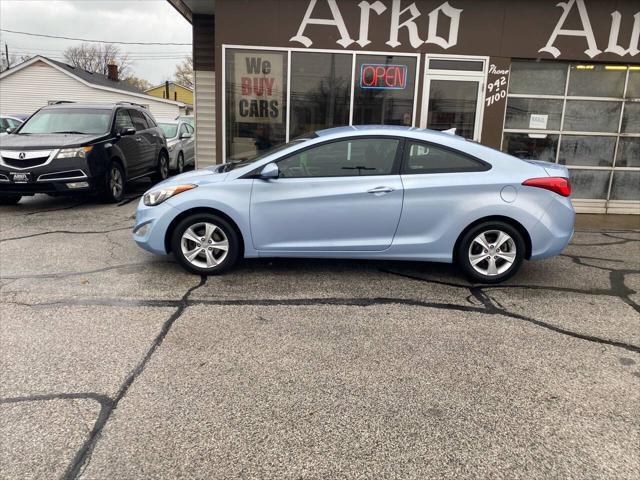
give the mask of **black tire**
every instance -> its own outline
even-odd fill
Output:
[[[115,161],[110,163],[104,178],[104,182],[101,193],[101,200],[106,203],[116,203],[122,201],[124,197],[125,185],[125,176],[124,171],[120,163]]]
[[[177,174],[181,174],[185,171],[184,156],[183,152],[179,152],[176,163],[176,170]]]
[[[171,238],[171,247],[174,257],[187,271],[201,275],[219,275],[229,270],[237,263],[241,250],[241,244],[239,235],[236,231],[227,221],[220,217],[212,214],[203,213],[192,215],[182,220],[173,231]],[[185,240],[186,249],[195,253],[194,263],[187,258],[182,248],[183,235],[190,228],[198,234],[197,238],[205,238],[204,243],[199,243],[189,240]],[[212,234],[213,244],[206,239],[206,227],[205,223],[216,227]],[[228,248],[223,257],[224,250],[216,249],[215,245],[222,245],[226,237]],[[208,267],[205,263],[209,264],[209,254],[219,263]],[[208,243],[213,245],[207,248]],[[196,251],[200,248],[200,252]]]
[[[164,180],[168,178],[169,174],[169,159],[168,155],[164,150],[159,154],[155,172],[154,172],[152,179],[156,183]]]
[[[19,203],[22,197],[21,195],[10,195],[8,196],[0,196],[0,205],[15,205]]]
[[[520,232],[508,223],[497,221],[490,221],[475,226],[465,233],[459,242],[456,254],[457,263],[467,277],[475,283],[495,284],[506,280],[514,275],[519,269],[525,256],[525,242]],[[511,238],[499,246],[495,242],[499,237],[499,231]],[[488,248],[484,248],[479,242],[475,241],[482,233],[487,235],[482,237]],[[471,258],[473,256],[474,260],[479,260],[474,268]],[[513,260],[509,266],[509,259]]]

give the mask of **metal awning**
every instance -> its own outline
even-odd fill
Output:
[[[193,23],[193,15],[215,15],[215,0],[167,0],[184,18],[191,23]]]

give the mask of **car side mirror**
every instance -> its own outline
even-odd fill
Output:
[[[180,139],[188,139],[192,137],[192,134],[187,132],[180,134]]]
[[[269,179],[278,178],[279,176],[279,169],[276,163],[270,163],[266,165],[265,165],[261,171],[260,174],[260,178],[265,179]]]
[[[120,130],[119,133],[121,136],[126,136],[135,135],[136,131],[135,128],[129,127],[128,127]]]
[[[9,134],[13,133],[15,130],[15,128],[10,127],[6,129],[6,133]]]

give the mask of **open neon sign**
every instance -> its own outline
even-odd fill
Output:
[[[361,67],[359,86],[363,89],[402,89],[406,88],[407,82],[407,65],[373,64],[363,64]]]

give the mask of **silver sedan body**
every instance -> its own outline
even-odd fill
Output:
[[[158,124],[164,132],[166,137],[169,154],[169,166],[171,170],[181,173],[186,167],[195,166],[195,130],[189,123],[181,120],[159,120]]]

